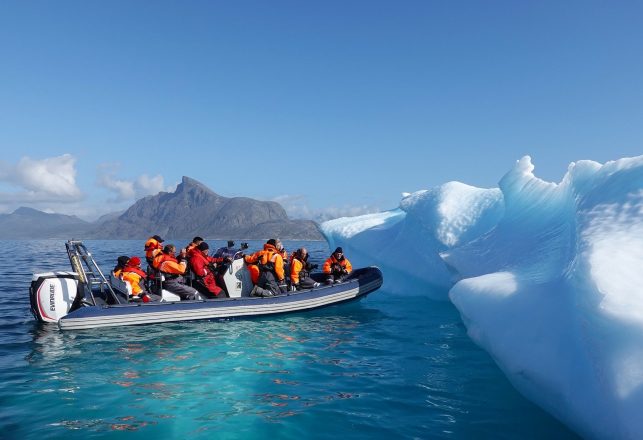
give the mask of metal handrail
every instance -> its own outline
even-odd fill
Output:
[[[91,254],[80,240],[70,240],[65,243],[72,268],[78,274],[80,283],[82,284],[85,291],[85,297],[90,296],[92,305],[96,305],[96,301],[93,287],[98,286],[101,293],[108,293],[116,303],[121,304],[121,300],[115,292]]]

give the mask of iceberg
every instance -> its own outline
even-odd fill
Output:
[[[498,188],[482,189],[452,181],[433,189],[404,194],[398,208],[387,212],[327,221],[320,226],[331,247],[339,244],[357,265],[376,264],[384,271],[387,289],[402,294],[426,294],[437,300],[450,300],[459,311],[470,337],[491,355],[517,390],[583,436],[591,438],[638,438],[643,430],[643,318],[643,156],[602,163],[585,160],[572,163],[560,184],[537,179],[530,157],[525,156],[500,180]]]
[[[500,189],[480,189],[458,182],[450,182],[437,188],[404,195],[399,208],[386,212],[331,220],[321,224],[321,229],[331,248],[341,244],[353,263],[359,266],[377,264],[386,268],[385,284],[389,291],[398,292],[419,291],[437,299],[447,299],[449,289],[457,279],[457,275],[445,263],[440,253],[489,231],[497,224],[504,212],[504,203]]]

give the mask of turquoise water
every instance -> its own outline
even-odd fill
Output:
[[[36,324],[29,312],[28,288],[32,272],[69,269],[63,241],[2,241],[5,258],[0,263],[0,438],[12,439],[139,438],[168,439],[195,438],[331,438],[576,438],[568,429],[515,392],[491,358],[470,341],[456,311],[450,304],[427,300],[421,290],[395,296],[383,288],[362,300],[303,313],[247,320],[213,321],[62,332],[56,326]],[[110,269],[119,254],[141,255],[143,241],[87,241],[88,246],[105,271]],[[325,243],[305,243],[318,263],[329,252]],[[290,251],[303,243],[285,242]],[[260,244],[251,241],[251,250]]]

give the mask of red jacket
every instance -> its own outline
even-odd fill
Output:
[[[187,248],[186,246],[186,257],[189,261],[192,258],[195,253],[201,253],[201,251],[195,246],[191,246],[189,244]]]
[[[217,258],[204,255],[202,251],[195,250],[191,253],[190,260],[190,267],[192,271],[199,279],[204,286],[212,293],[217,296],[219,295],[222,290],[219,286],[216,285],[215,276],[209,265],[213,263],[220,263],[225,260],[223,257]]]
[[[217,258],[205,255],[200,251],[196,250],[191,253],[189,261],[191,270],[199,277],[204,277],[210,273],[211,271],[208,266],[215,263],[222,263],[225,259],[222,257]]]

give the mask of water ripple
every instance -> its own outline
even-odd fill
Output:
[[[0,261],[0,400],[0,427],[5,438],[28,439],[120,438],[126,432],[128,438],[330,438],[573,438],[573,434],[515,392],[489,357],[470,342],[455,310],[448,304],[436,303],[416,294],[407,298],[381,290],[361,301],[299,314],[249,320],[223,320],[66,332],[59,331],[56,326],[36,324],[30,317],[28,295],[31,271],[67,270],[68,264],[62,240],[2,242],[14,261]],[[119,254],[141,255],[142,241],[88,242],[102,266],[109,269]],[[287,243],[290,250],[305,244],[317,263],[329,253],[325,243]]]

